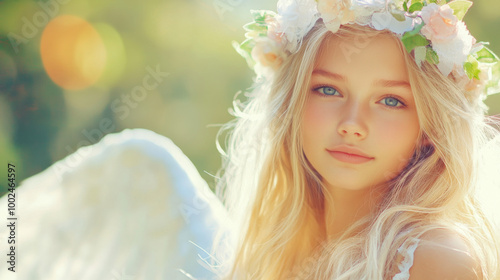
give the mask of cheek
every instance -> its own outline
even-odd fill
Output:
[[[382,122],[378,122],[374,125],[378,126],[372,131],[377,131],[377,139],[382,151],[387,151],[388,159],[392,161],[391,165],[405,166],[413,154],[415,147],[416,147],[419,130],[418,119],[410,117],[408,118],[400,117],[402,118],[393,118],[390,120],[386,120]]]
[[[338,116],[336,112],[339,112],[331,104],[322,100],[319,100],[312,97],[312,100],[310,100],[305,104],[302,121],[302,137],[304,145],[310,145],[314,150],[320,147],[324,148],[332,144],[333,138],[336,134],[336,131]]]
[[[317,103],[313,102],[307,102],[305,106],[302,121],[302,125],[304,134],[304,138],[308,138],[310,139],[319,136],[323,132],[324,132],[330,118],[327,113],[322,107],[317,105]]]
[[[313,163],[317,157],[319,152],[319,148],[328,146],[330,135],[331,135],[329,127],[331,127],[331,116],[329,116],[327,111],[315,102],[306,102],[303,113],[301,123],[301,133],[303,148],[306,156],[311,163]]]
[[[377,118],[378,121],[374,124],[377,127],[372,131],[377,131],[378,137],[381,141],[382,140],[387,143],[391,146],[399,144],[403,146],[411,146],[415,144],[419,131],[419,126],[417,117],[412,115],[402,115],[398,117],[391,116],[390,118]]]

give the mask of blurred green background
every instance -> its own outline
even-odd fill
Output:
[[[210,174],[215,174],[221,163],[215,144],[215,137],[220,125],[232,119],[228,112],[235,94],[251,86],[253,74],[244,61],[232,48],[231,41],[244,41],[242,25],[251,21],[249,9],[275,9],[277,1],[233,0],[160,0],[135,1],[59,0],[41,1],[14,0],[0,2],[0,160],[0,196],[7,190],[7,162],[16,165],[17,182],[42,171],[55,162],[76,151],[79,147],[95,143],[106,133],[119,132],[126,128],[147,128],[172,139],[193,162],[212,189],[215,181]],[[44,67],[43,58],[59,51],[56,41],[65,39],[54,28],[47,28],[50,20],[61,19],[65,15],[72,15],[84,20],[98,35],[94,43],[80,46],[83,61],[54,66],[56,70]],[[500,0],[483,0],[475,2],[465,19],[471,32],[478,40],[491,42],[491,49],[500,55]],[[58,79],[74,70],[76,64],[85,66],[76,84],[99,78],[89,86],[77,89],[69,84],[56,83]],[[148,81],[153,85],[138,99],[127,100],[138,86],[144,86],[144,78],[155,70],[165,74],[158,79]],[[491,114],[500,114],[500,95],[489,97],[487,101]],[[103,50],[104,59],[94,56],[96,50]],[[60,21],[59,29],[67,25],[64,21]]]

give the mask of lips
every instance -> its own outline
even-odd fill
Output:
[[[375,158],[368,155],[362,151],[354,147],[352,147],[345,145],[341,145],[343,146],[338,146],[331,150],[327,150],[333,158],[337,159],[337,160],[342,162],[356,164],[365,163],[370,161]]]
[[[331,149],[326,149],[330,152],[339,152],[360,157],[369,158],[367,159],[372,159],[374,158],[370,156],[359,149],[358,148],[346,145],[339,145],[341,146],[336,146],[336,147],[330,150]]]

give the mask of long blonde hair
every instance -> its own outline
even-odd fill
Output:
[[[235,99],[234,113],[236,119],[224,127],[220,133],[231,130],[225,143],[224,162],[216,192],[226,206],[233,223],[229,245],[222,246],[222,239],[217,240],[214,252],[224,263],[219,268],[222,279],[385,279],[390,278],[397,250],[404,241],[436,228],[450,228],[462,236],[481,265],[480,274],[486,279],[492,279],[497,270],[498,251],[493,231],[480,209],[474,195],[477,179],[478,149],[497,133],[484,119],[485,107],[473,97],[469,97],[457,87],[454,78],[441,75],[435,66],[425,63],[419,68],[397,38],[408,68],[410,82],[415,99],[421,130],[418,140],[421,144],[426,137],[433,146],[419,145],[405,171],[389,182],[390,189],[375,213],[353,225],[339,240],[328,242],[318,234],[322,227],[321,215],[324,210],[324,198],[326,190],[321,181],[321,176],[311,167],[304,155],[300,138],[300,122],[312,70],[318,54],[325,39],[332,36],[342,36],[363,38],[392,33],[355,25],[342,26],[338,33],[331,34],[320,19],[310,32],[306,35],[298,52],[288,57],[269,80],[257,80],[247,93],[248,99],[244,102]]]

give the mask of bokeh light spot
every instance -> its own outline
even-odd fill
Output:
[[[65,89],[72,90],[76,90],[85,88],[95,83],[100,77],[106,65],[107,58],[106,49],[102,39],[99,34],[90,23],[81,18],[71,15],[62,15],[51,20],[45,28],[42,34],[40,47],[42,60],[45,70],[54,83]]]
[[[120,79],[126,64],[126,56],[123,41],[121,36],[114,27],[106,23],[94,23],[93,25],[96,30],[100,35],[106,48],[107,52],[107,63],[105,68],[100,79],[96,84],[97,87],[105,88],[109,88],[115,85],[119,79]]]

